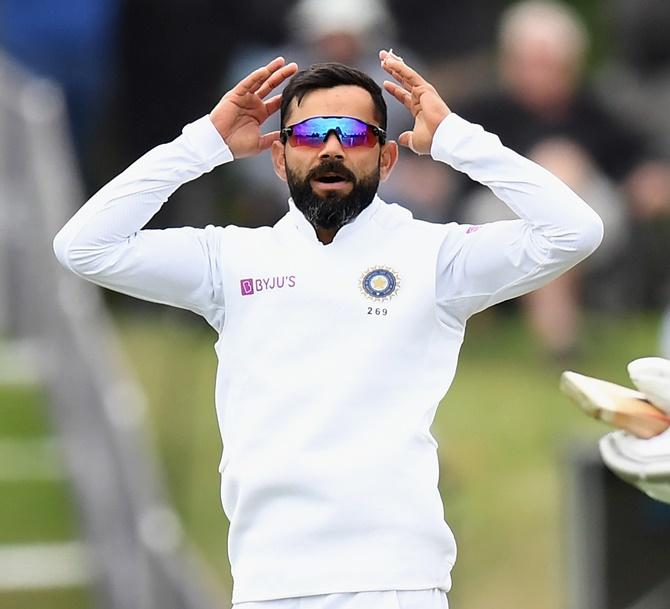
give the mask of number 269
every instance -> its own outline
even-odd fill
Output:
[[[368,307],[367,312],[368,315],[385,316],[389,313],[387,308],[380,308]]]

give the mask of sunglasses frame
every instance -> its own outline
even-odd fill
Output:
[[[316,119],[349,119],[365,125],[373,134],[378,139],[380,146],[386,143],[386,131],[375,125],[366,122],[358,118],[347,116],[314,116],[281,129],[280,134],[280,140],[284,145],[288,142],[291,147],[299,147],[318,148],[326,142],[331,133],[335,133],[343,147],[347,149],[353,148],[372,147],[361,144],[350,146],[345,145],[334,129],[330,129],[325,135],[323,139],[318,146],[311,146],[308,144],[296,146],[290,143],[289,139],[292,134],[295,127],[308,121]]]

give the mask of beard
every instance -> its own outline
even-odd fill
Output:
[[[330,229],[338,230],[353,219],[372,202],[379,186],[380,176],[379,166],[370,174],[359,179],[347,168],[341,162],[329,160],[323,162],[301,178],[287,167],[286,171],[289,190],[295,205],[315,228]],[[343,195],[335,191],[329,192],[323,197],[316,194],[313,190],[310,181],[325,175],[334,173],[352,183],[352,189],[348,194]]]

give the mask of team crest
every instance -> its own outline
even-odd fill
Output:
[[[365,271],[360,280],[359,285],[362,292],[369,299],[381,301],[389,300],[396,295],[400,284],[399,277],[393,270],[388,267],[375,267]]]

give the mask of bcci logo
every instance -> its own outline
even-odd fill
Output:
[[[360,280],[359,285],[361,290],[366,297],[370,299],[383,301],[392,299],[397,293],[400,281],[396,273],[391,269],[387,267],[379,267],[366,270]]]

